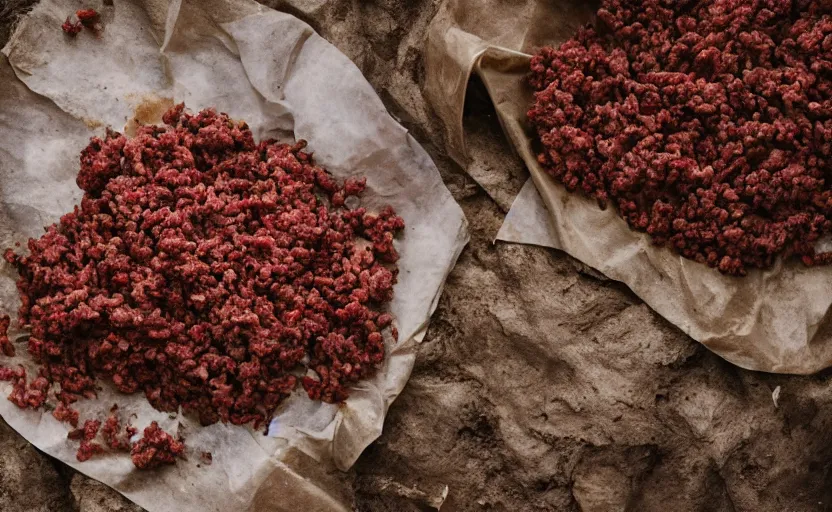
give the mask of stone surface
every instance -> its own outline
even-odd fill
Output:
[[[79,473],[75,473],[72,477],[70,485],[70,490],[74,503],[75,508],[80,512],[142,512],[142,508],[130,502],[118,493],[107,486],[95,480],[89,478]]]
[[[71,498],[68,491],[68,475],[59,471],[61,464],[54,461],[40,452],[18,435],[0,419],[0,510],[5,511],[49,512],[71,510]]]
[[[0,47],[4,45],[10,35],[15,22],[21,13],[25,12],[38,1],[36,0],[3,0],[0,4]]]
[[[420,91],[423,75],[421,52],[425,29],[440,3],[434,0],[283,0],[266,2],[305,19],[358,64],[390,110],[430,152],[471,223],[472,240],[449,279],[408,386],[391,409],[382,438],[368,448],[348,475],[354,484],[356,510],[376,512],[432,510],[447,490],[443,512],[472,511],[813,511],[832,510],[832,372],[805,378],[747,372],[725,363],[661,319],[622,285],[603,279],[560,251],[492,243],[503,217],[524,178],[523,168],[503,139],[486,95],[473,84],[465,121],[474,158],[473,179],[444,156],[442,135]],[[0,429],[0,510],[70,511],[137,510],[107,487],[59,468],[3,425]],[[10,17],[0,14],[0,37]],[[778,385],[781,391],[777,407],[771,397]]]

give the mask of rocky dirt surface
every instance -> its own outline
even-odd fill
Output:
[[[383,436],[368,448],[347,477],[352,481],[356,510],[386,512],[434,510],[447,492],[442,511],[832,511],[832,372],[812,377],[775,376],[741,370],[719,359],[656,315],[625,287],[604,279],[560,251],[492,242],[514,195],[523,183],[524,170],[505,143],[484,92],[474,83],[465,120],[474,159],[469,175],[445,157],[440,132],[421,94],[423,71],[421,51],[425,30],[440,1],[428,0],[271,0],[268,4],[304,18],[357,63],[393,113],[431,153],[471,224],[472,240],[449,279],[408,386],[390,410]],[[115,492],[51,460],[26,443],[0,420],[0,511],[139,511]],[[0,9],[0,45],[4,44],[13,15],[31,1],[7,1]]]

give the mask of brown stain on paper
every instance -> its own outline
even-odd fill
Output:
[[[124,134],[130,137],[134,137],[141,126],[153,124],[161,124],[164,113],[175,105],[172,98],[160,97],[153,95],[142,96],[141,102],[134,108],[133,116],[129,119],[124,128]]]

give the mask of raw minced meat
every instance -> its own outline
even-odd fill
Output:
[[[119,409],[117,403],[111,407],[110,413],[101,430],[104,439],[108,447],[112,450],[130,451],[131,447],[130,440],[138,431],[135,427],[131,426],[129,423],[123,427],[120,420],[118,412]]]
[[[139,469],[151,469],[163,465],[175,464],[177,457],[181,457],[184,452],[184,445],[180,442],[176,440],[158,426],[157,422],[153,421],[151,425],[144,429],[142,438],[133,444],[131,451],[131,458],[135,466]]]
[[[75,14],[77,21],[73,22],[71,16],[67,17],[65,22],[61,26],[62,31],[71,37],[75,37],[85,27],[97,32],[99,28],[99,24],[100,14],[94,9],[79,9]]]
[[[165,126],[144,126],[132,140],[110,131],[104,139],[94,138],[82,153],[77,183],[85,193],[80,205],[28,245],[27,257],[6,251],[6,259],[18,269],[21,304],[18,323],[29,330],[28,351],[39,366],[38,377],[28,385],[23,368],[0,370],[0,378],[16,383],[11,398],[20,407],[41,407],[50,388],[60,403],[53,415],[76,425],[79,418],[69,405],[82,398],[94,396],[98,380],[110,381],[122,393],[142,392],[158,410],[194,413],[204,425],[220,421],[261,426],[299,383],[311,398],[335,403],[347,398],[349,385],[372,373],[384,356],[383,330],[392,325],[392,317],[382,310],[392,297],[397,274],[394,238],[405,225],[389,206],[375,213],[345,207],[345,198],[363,193],[365,179],[349,179],[342,185],[315,163],[302,142],[289,146],[271,140],[255,143],[250,128],[210,109],[191,116],[179,104],[164,115]],[[123,449],[126,441],[115,418],[105,424],[105,439],[109,447]],[[134,460],[154,466],[155,457],[135,456]]]
[[[61,26],[62,31],[70,37],[74,37],[83,30],[83,25],[80,21],[72,22],[69,16]]]
[[[832,255],[815,253],[815,242],[832,231],[832,183],[827,182],[832,150],[832,3],[817,0],[603,0],[594,27],[586,27],[557,49],[543,48],[532,60],[531,84],[537,92],[529,117],[543,145],[538,159],[543,168],[570,191],[580,191],[597,199],[602,206],[612,203],[631,228],[648,233],[657,244],[732,275],[745,275],[748,268],[770,268],[778,255],[801,257],[806,265],[830,263]]]
[[[102,423],[97,420],[86,420],[83,427],[70,431],[67,436],[71,440],[80,440],[80,446],[76,454],[76,459],[80,462],[84,462],[96,455],[104,451],[102,446],[98,443],[93,441],[97,436]]]

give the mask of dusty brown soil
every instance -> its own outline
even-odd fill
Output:
[[[623,286],[604,279],[560,251],[492,243],[512,198],[523,182],[524,170],[503,140],[485,95],[474,83],[465,122],[475,159],[469,175],[445,157],[440,132],[419,90],[424,76],[420,52],[425,30],[440,0],[272,0],[269,4],[303,17],[358,64],[395,116],[427,147],[471,223],[472,239],[449,280],[409,384],[391,409],[383,436],[366,451],[351,472],[356,510],[376,512],[429,510],[447,485],[449,491],[442,511],[667,511],[832,511],[832,372],[805,378],[753,373],[728,365],[661,319]],[[0,420],[0,511],[140,511],[112,491],[51,460],[27,444]],[[6,41],[11,2],[0,7],[0,46]],[[771,395],[780,387],[777,406]]]

